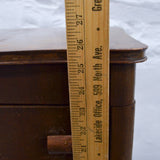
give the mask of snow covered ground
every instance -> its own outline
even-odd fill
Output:
[[[138,64],[137,67],[136,90],[136,98],[137,102],[136,107],[136,115],[135,130],[134,145],[133,160],[152,160],[150,159],[159,160],[160,158],[160,106],[159,108],[160,102],[160,58],[160,0],[111,0],[111,20],[110,22],[111,26],[118,26],[124,28],[126,32],[149,46],[147,53],[149,59],[146,63]],[[64,0],[0,0],[0,29],[27,28],[52,27],[65,27]]]

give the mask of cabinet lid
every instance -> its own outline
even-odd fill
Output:
[[[0,64],[12,64],[45,63],[62,62],[66,61],[66,37],[64,28],[46,28],[44,29],[28,29],[6,30],[0,30]],[[136,40],[125,33],[123,29],[116,27],[110,27],[110,43],[111,63],[132,63],[141,62],[146,60],[145,51],[148,47],[146,45]]]

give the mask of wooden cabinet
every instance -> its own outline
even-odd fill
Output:
[[[70,122],[69,101],[66,54],[65,43],[65,36],[63,31],[53,29],[43,30],[45,29],[27,30],[1,31],[0,32],[2,39],[0,42],[0,122],[0,160],[29,160],[68,160],[72,159],[72,155],[65,152],[60,154],[48,152],[47,145],[47,136],[61,135],[62,136],[71,135]],[[134,106],[135,102],[134,97],[135,71],[135,63],[146,61],[145,52],[147,46],[126,35],[124,31],[118,28],[111,28],[110,51],[111,55],[110,74],[110,160],[131,160],[133,137],[134,115]],[[60,141],[58,145],[62,145],[64,144]]]

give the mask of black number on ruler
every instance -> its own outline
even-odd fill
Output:
[[[85,114],[86,112],[84,107],[80,107],[82,108],[79,108],[79,114],[80,118],[81,116],[85,116]]]
[[[81,39],[79,40],[77,40],[77,50],[83,50],[83,40]]]
[[[84,87],[79,87],[79,95],[84,95],[85,93]]]
[[[84,65],[82,64],[78,64],[78,73],[84,73]]]
[[[79,25],[83,25],[82,15],[76,15],[76,25],[78,26]]]
[[[81,152],[87,152],[87,147],[85,146],[81,146]]]
[[[83,46],[82,45],[78,45],[77,48],[77,50],[83,50]]]
[[[80,134],[82,135],[86,135],[87,132],[86,127],[80,127]]]

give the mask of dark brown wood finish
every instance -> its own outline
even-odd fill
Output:
[[[0,66],[0,84],[4,85],[0,85],[0,104],[18,104],[20,105],[25,104],[31,105],[29,104],[42,105],[68,105],[69,101],[68,94],[65,94],[69,92],[68,91],[67,70],[67,65],[66,63],[60,64],[62,63],[54,63],[50,64],[40,64],[34,65],[36,64],[14,65],[4,65]]]
[[[47,151],[47,137],[57,136],[70,135],[70,125],[69,102],[68,89],[67,66],[66,53],[65,30],[59,29],[35,29],[29,30],[18,30],[10,31],[6,30],[0,31],[0,91],[0,159],[5,160],[29,160],[52,160],[67,160],[72,159],[72,155],[65,155],[66,152],[59,155],[55,155],[54,148],[53,139],[49,140],[53,155]],[[134,113],[134,106],[135,102],[134,98],[135,68],[135,63],[146,61],[145,52],[147,46],[137,41],[130,37],[122,30],[118,28],[111,28],[110,51],[111,55],[110,82],[110,160],[131,160],[133,139]],[[57,144],[62,146],[63,150],[65,147],[62,139],[57,140]]]
[[[3,160],[29,160],[27,159],[34,160],[49,160],[54,159],[54,154],[53,156],[49,155],[47,148],[47,135],[67,135],[71,134],[70,130],[69,107],[51,106],[24,106],[22,105],[18,106],[16,105],[8,106],[0,106],[0,159]]]

